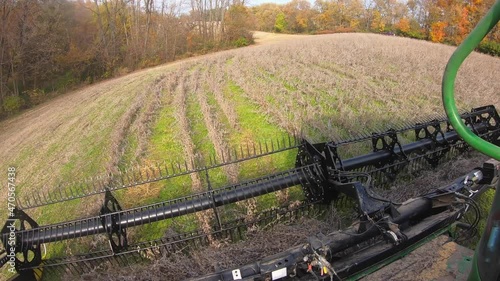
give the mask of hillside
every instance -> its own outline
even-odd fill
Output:
[[[214,155],[220,159],[223,152],[235,146],[250,144],[301,132],[308,138],[317,141],[348,137],[358,132],[375,130],[442,112],[440,92],[441,75],[454,47],[403,38],[370,34],[334,34],[329,35],[297,37],[289,40],[269,39],[258,45],[190,59],[145,70],[90,86],[55,99],[0,123],[0,170],[7,172],[9,165],[17,168],[17,197],[22,198],[33,192],[40,193],[52,191],[59,183],[79,181],[112,172],[124,171],[137,165],[146,166],[157,162],[195,159],[202,163]],[[474,53],[462,67],[457,80],[457,100],[462,108],[493,104],[500,108],[500,80],[500,59]],[[116,193],[123,207],[129,208],[206,189],[200,174],[189,178],[158,184],[149,184]],[[103,196],[95,196],[27,211],[40,224],[54,223],[98,213]],[[285,154],[251,166],[232,165],[214,172],[215,186],[250,178],[259,172],[264,174],[293,166],[293,153]],[[209,224],[210,216],[199,215],[172,222],[167,221],[149,226],[131,236],[151,239],[162,236],[167,225],[183,231]],[[284,200],[300,198],[300,191],[289,194],[278,194],[240,207],[248,213],[278,204]],[[49,247],[49,256],[72,252],[82,248],[66,243]],[[0,198],[6,198],[6,189],[1,189]],[[6,218],[6,212],[2,208],[0,218]],[[266,171],[259,171],[260,165],[265,165]]]

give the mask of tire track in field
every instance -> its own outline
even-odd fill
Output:
[[[247,73],[245,77],[250,77],[254,78],[253,83],[253,88],[249,78],[243,81],[242,81],[247,88],[241,88],[246,92],[250,92],[252,98],[259,100],[259,109],[264,107],[267,113],[279,120],[278,125],[286,130],[289,134],[293,135],[300,131],[302,117],[299,115],[298,117],[292,113],[294,107],[293,102],[290,98],[292,91],[286,88],[282,82],[270,77],[265,77],[258,67],[251,67],[251,71]],[[277,199],[280,204],[287,202],[289,198],[289,189],[283,189],[274,193]],[[265,95],[270,92],[274,95],[272,96],[278,100],[274,103],[266,100]],[[271,124],[276,123],[269,120]],[[274,92],[268,89],[274,89]],[[258,89],[265,89],[263,91]],[[234,73],[232,70],[230,73]]]
[[[163,74],[146,87],[146,90],[142,91],[136,95],[132,104],[120,118],[111,135],[110,154],[108,162],[104,166],[106,174],[102,174],[100,177],[103,181],[103,186],[111,185],[113,180],[112,177],[106,175],[116,175],[119,173],[118,168],[129,146],[127,136],[132,135],[135,130],[139,144],[135,152],[136,156],[143,151],[151,131],[150,126],[154,121],[156,115],[161,105],[159,101],[163,85],[165,81],[165,77]],[[100,202],[95,200],[85,200],[85,215],[90,215],[100,207]]]
[[[152,132],[151,127],[155,121],[162,104],[161,99],[163,88],[167,80],[166,75],[161,75],[154,80],[144,91],[137,95],[132,105],[119,122],[118,128],[113,132],[112,141],[112,151],[111,160],[106,167],[107,171],[117,175],[118,167],[126,151],[129,147],[127,137],[136,133],[138,144],[134,152],[135,159],[140,159],[146,148],[148,139]]]
[[[233,111],[230,113],[235,115],[234,120],[239,123],[238,118],[239,120],[238,114],[235,109],[237,106],[233,103],[231,98],[224,95],[222,88],[228,84],[230,77],[229,73],[233,73],[229,66],[221,59],[216,62],[208,64],[216,68],[211,70],[209,76],[204,79],[212,82],[212,90],[218,94],[214,94],[216,101],[222,109],[222,104]],[[244,201],[248,204],[247,209],[247,218],[251,219],[254,214],[259,201],[254,198]],[[276,197],[281,204],[287,201],[289,197],[289,193],[287,189],[275,192]],[[234,126],[233,133],[242,136],[247,132],[240,126]],[[254,139],[254,136],[249,139],[247,135],[244,141],[236,145],[244,145],[245,143],[251,147]]]
[[[160,110],[165,105],[162,99],[163,91],[166,86],[171,91],[175,90],[179,76],[175,72],[164,74],[157,77],[149,86],[145,88],[144,92],[150,95],[147,99],[132,127],[127,135],[134,138],[132,141],[136,140],[136,146],[129,142],[128,137],[122,140],[128,144],[128,151],[124,152],[120,160],[120,169],[131,169],[139,173],[141,177],[148,178],[152,175],[161,173],[159,166],[147,156],[146,157],[148,143],[153,132],[153,127],[159,115]],[[159,196],[161,189],[161,183],[145,183],[134,188],[130,188],[123,191],[125,197],[136,198],[141,202],[149,197],[155,197]],[[133,165],[134,162],[139,162],[138,166]]]
[[[201,109],[210,140],[214,145],[216,156],[221,164],[230,154],[230,146],[226,140],[226,130],[221,119],[217,116],[216,109],[211,107],[207,99],[208,91],[212,91],[215,100],[228,120],[231,127],[234,131],[239,131],[238,117],[233,107],[229,101],[224,99],[221,84],[224,80],[223,75],[220,75],[223,71],[211,71],[207,68],[203,73],[203,79],[205,82],[205,92],[201,89],[195,92]],[[239,182],[239,168],[238,164],[230,164],[222,167],[223,171],[227,178],[230,184],[235,184]],[[246,209],[246,220],[252,220],[257,206],[257,201],[254,197],[235,204]],[[199,79],[194,83],[198,86]],[[210,65],[209,61],[206,65]]]
[[[162,101],[161,97],[163,93],[163,90],[166,85],[176,85],[178,77],[177,75],[167,75],[163,74],[155,79],[154,83],[146,89],[147,92],[151,92],[149,102],[145,107],[144,110],[136,122],[137,126],[136,127],[138,144],[135,150],[134,155],[135,159],[141,159],[145,152],[148,144],[148,141],[152,133],[152,127],[156,120],[158,116],[159,111],[162,107]]]
[[[133,125],[137,119],[146,98],[146,92],[142,91],[135,98],[131,105],[119,119],[111,135],[110,152],[109,159],[104,166],[105,174],[101,175],[103,186],[107,186],[111,184],[112,180],[111,176],[106,176],[106,174],[117,174],[118,172],[118,165],[127,148],[126,137],[130,132]],[[101,202],[96,200],[81,200],[80,204],[85,206],[85,208],[81,208],[85,217],[91,215],[101,207]]]
[[[281,86],[276,85],[276,83],[270,84],[257,80],[254,72],[249,70],[249,66],[245,66],[246,62],[239,60],[235,61],[228,72],[229,78],[234,81],[244,91],[245,95],[257,105],[261,113],[266,116],[266,119],[271,123],[277,124],[280,127],[293,134],[295,130],[294,126],[289,125],[291,123],[281,110],[282,109],[265,99],[269,97],[267,93],[274,93],[282,90]]]
[[[235,106],[231,104],[229,100],[224,97],[222,84],[226,82],[225,74],[226,74],[222,64],[225,62],[223,60],[219,59],[220,60],[208,62],[209,65],[214,64],[216,71],[207,71],[206,82],[207,80],[211,91],[213,92],[215,99],[221,109],[229,122],[229,124],[234,130],[239,131],[241,128],[239,123],[238,116],[235,110]]]
[[[187,113],[187,97],[189,94],[189,89],[186,85],[186,81],[194,76],[191,74],[187,74],[181,78],[175,90],[173,103],[176,109],[175,115],[177,120],[179,123],[179,134],[182,144],[183,150],[188,168],[190,170],[194,169],[195,149],[195,145],[190,133],[190,124]],[[211,221],[214,216],[212,209],[207,211],[197,212],[195,214],[204,232],[208,234],[211,230]],[[194,193],[203,191],[202,183],[198,173],[191,173],[190,175],[192,183],[192,190]],[[210,235],[208,235],[209,242],[213,242],[214,238]],[[183,72],[188,73],[188,69],[184,69]]]
[[[216,155],[220,162],[224,161],[223,160],[223,155],[229,156],[230,148],[228,144],[225,140],[225,136],[224,135],[225,129],[221,123],[217,118],[213,108],[209,105],[206,94],[199,89],[196,90],[195,93],[198,102],[201,108],[201,110],[206,126],[208,130],[208,136],[214,146]],[[223,169],[230,183],[233,184],[238,182],[238,168],[236,164],[232,164],[223,166]],[[206,71],[202,77],[208,79]],[[199,81],[195,82],[199,84]]]

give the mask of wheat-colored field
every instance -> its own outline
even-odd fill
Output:
[[[336,34],[316,36],[306,36],[278,42],[267,37],[267,43],[191,59],[142,71],[87,87],[60,97],[0,123],[0,169],[5,175],[9,166],[17,167],[17,197],[22,198],[33,192],[52,191],[61,182],[77,181],[112,172],[123,171],[135,165],[149,165],[156,162],[190,159],[202,162],[213,155],[220,159],[224,152],[235,146],[251,144],[300,132],[313,141],[345,139],[360,132],[382,130],[403,122],[413,122],[421,118],[443,112],[440,91],[442,73],[454,47],[410,39],[370,34]],[[500,59],[474,53],[466,61],[457,78],[456,95],[459,106],[463,108],[492,104],[500,108]],[[207,189],[202,175],[193,174],[188,178],[141,186],[117,193],[124,208],[132,207]],[[294,154],[290,153],[246,165],[231,165],[213,172],[213,185],[218,186],[292,167]],[[87,198],[27,211],[41,224],[53,223],[98,213],[102,196]],[[295,195],[284,192],[270,195],[259,201],[251,200],[234,207],[250,216],[255,210],[280,204],[284,201],[299,198],[298,190]],[[209,224],[214,217],[208,212],[181,221],[176,227],[188,229]],[[157,237],[172,222],[163,222],[134,235]],[[54,252],[68,252],[65,244]],[[6,189],[1,189],[0,198],[6,198]],[[0,209],[1,218],[5,218],[6,210]]]

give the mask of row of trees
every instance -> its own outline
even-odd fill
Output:
[[[248,7],[243,0],[145,0],[1,0],[0,5],[0,117],[16,111],[22,107],[36,104],[47,98],[47,93],[64,90],[71,86],[128,72],[132,70],[174,60],[180,57],[229,46],[243,46],[252,42],[250,30],[296,33],[320,33],[357,31],[392,32],[411,37],[454,44],[461,42],[495,0],[317,0],[313,4],[307,0],[294,0],[284,5],[270,4]],[[500,31],[497,25],[483,46],[486,52],[500,54]]]
[[[1,0],[0,5],[0,115],[5,115],[15,111],[22,107],[39,103],[46,98],[47,93],[57,90],[63,91],[69,87],[137,69],[169,61],[198,52],[202,52],[232,44],[244,45],[250,43],[251,35],[246,27],[250,14],[241,2],[229,0],[191,0],[188,4],[183,0]]]
[[[313,32],[320,33],[358,31],[385,32],[393,32],[401,35],[434,41],[455,44],[459,44],[492,5],[495,0],[410,0],[406,1],[388,0],[317,0],[312,4],[306,0],[293,0],[286,5],[265,4],[251,8],[255,18],[255,22],[257,30],[294,33]],[[500,42],[500,31],[497,25],[494,30],[489,36],[489,41]]]

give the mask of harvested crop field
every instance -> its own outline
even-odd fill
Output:
[[[5,172],[10,165],[17,168],[17,197],[22,200],[33,192],[48,194],[62,183],[78,182],[109,173],[125,172],[137,166],[154,166],[159,162],[180,162],[191,168],[204,165],[213,157],[220,161],[235,147],[266,143],[270,145],[272,139],[282,139],[295,134],[300,134],[313,141],[346,139],[361,132],[381,131],[405,122],[414,122],[422,118],[442,113],[440,90],[442,73],[454,47],[403,38],[370,34],[336,34],[316,36],[306,36],[278,42],[269,39],[258,45],[199,57],[142,71],[100,83],[60,97],[0,123],[0,169]],[[500,80],[500,59],[474,53],[465,63],[457,78],[457,100],[463,109],[491,104],[500,109]],[[187,176],[119,191],[115,194],[124,209],[173,198],[208,189],[204,173],[194,173]],[[211,171],[211,187],[218,187],[294,167],[294,150],[246,164],[234,164]],[[98,214],[102,199],[99,195],[33,209],[26,211],[40,224],[54,223]],[[161,238],[167,229],[182,231],[208,228],[215,218],[209,211],[165,221],[128,231],[132,240],[140,241]],[[237,203],[221,212],[228,216],[243,216],[250,220],[255,212],[303,199],[299,188]],[[48,246],[48,258],[87,251],[97,245],[106,244],[106,238],[96,237],[76,242],[63,242]],[[1,190],[0,197],[6,197],[6,190]],[[0,217],[7,217],[2,208]]]

